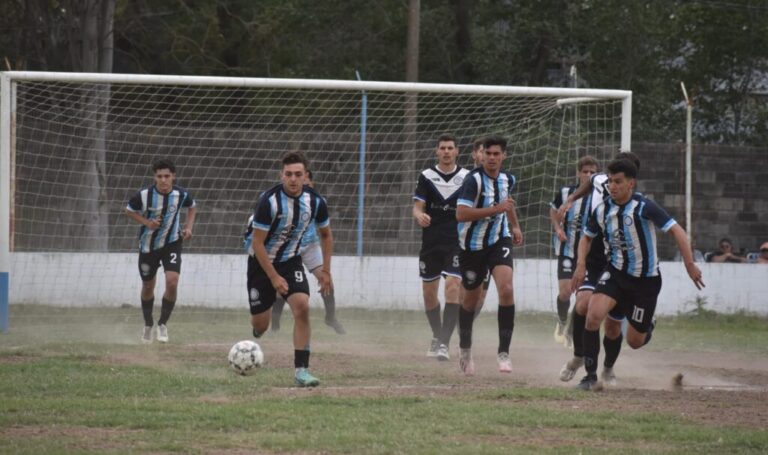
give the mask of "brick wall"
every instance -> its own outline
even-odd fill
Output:
[[[768,148],[741,147],[713,145],[694,145],[692,159],[693,178],[692,185],[693,204],[692,217],[694,245],[703,252],[716,249],[717,241],[723,237],[729,237],[733,241],[735,250],[756,251],[762,242],[768,241]],[[631,148],[640,158],[642,163],[638,186],[641,191],[660,204],[685,228],[685,144],[665,144],[637,143]],[[669,235],[659,235],[659,253],[662,259],[672,259],[677,248]]]

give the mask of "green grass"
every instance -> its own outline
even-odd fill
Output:
[[[229,344],[248,337],[247,313],[239,311],[178,308],[170,326],[172,340],[168,345],[139,345],[139,309],[94,309],[11,306],[11,331],[0,336],[0,453],[364,453],[487,454],[530,453],[765,453],[768,449],[768,432],[755,426],[702,421],[662,409],[665,398],[644,390],[639,400],[658,401],[659,406],[621,408],[623,391],[586,395],[565,387],[543,387],[489,376],[467,381],[452,369],[422,360],[422,338],[427,324],[420,312],[341,310],[350,334],[339,338],[315,319],[313,340],[319,347],[312,356],[324,383],[316,390],[291,388],[290,316],[284,322],[283,331],[260,340],[269,363],[254,376],[240,377],[229,371],[225,361]],[[692,350],[706,340],[707,351],[742,352],[745,345],[760,358],[768,344],[767,320],[739,314],[734,316],[665,318],[661,323],[655,350]],[[551,315],[519,314],[514,347],[551,343]],[[492,332],[496,317],[483,315],[477,322],[478,343],[493,342]],[[627,400],[638,401],[630,390]]]

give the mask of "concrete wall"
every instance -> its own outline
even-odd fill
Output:
[[[140,283],[136,254],[48,253],[12,253],[10,304],[33,303],[66,306],[119,306],[125,304],[138,306]],[[697,292],[680,262],[666,262],[661,265],[663,277],[663,286],[657,310],[658,314],[674,314],[690,310],[697,296],[706,298],[710,309],[722,312],[747,311],[768,315],[768,296],[765,292],[765,282],[768,277],[768,264],[700,264],[707,288]],[[417,257],[367,257],[362,259],[341,256],[333,259],[333,270],[339,306],[385,309],[422,309],[421,289]],[[246,289],[246,257],[242,255],[216,255],[186,254],[183,258],[178,304],[182,306],[201,306],[217,308],[242,308],[245,313],[248,307]],[[518,309],[524,311],[554,311],[554,298],[556,290],[555,261],[530,259],[515,261],[515,290]],[[484,310],[496,311],[498,304],[493,285]],[[313,305],[321,309],[314,279],[310,279]],[[159,284],[156,297],[161,296],[163,285],[162,280]]]

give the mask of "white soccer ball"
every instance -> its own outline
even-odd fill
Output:
[[[264,363],[264,354],[260,347],[256,342],[249,340],[243,340],[233,345],[229,352],[228,356],[229,364],[234,371],[241,375],[246,375],[251,374]]]

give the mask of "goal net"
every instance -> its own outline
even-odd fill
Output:
[[[245,256],[241,246],[243,228],[259,194],[279,181],[279,158],[285,151],[300,150],[309,158],[317,189],[328,199],[335,242],[333,270],[340,306],[419,307],[421,301],[417,258],[421,231],[410,215],[418,172],[434,163],[437,136],[448,132],[458,137],[461,166],[472,167],[470,152],[474,138],[497,133],[509,139],[508,158],[504,167],[519,179],[514,195],[526,244],[515,251],[517,274],[530,270],[530,278],[516,279],[517,298],[526,301],[524,288],[549,290],[552,286],[552,234],[548,208],[557,187],[575,183],[575,161],[587,153],[603,161],[621,148],[628,149],[630,92],[620,91],[331,81],[4,72],[2,150],[10,166],[10,182],[7,186],[11,280],[10,302],[76,305],[138,305],[138,226],[123,214],[127,201],[138,189],[152,184],[151,162],[169,157],[177,166],[177,184],[189,190],[198,205],[193,239],[184,245],[179,304],[246,307]]]

